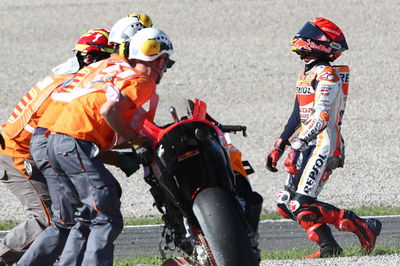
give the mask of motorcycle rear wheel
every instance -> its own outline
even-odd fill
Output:
[[[229,266],[245,266],[259,265],[250,243],[250,241],[246,234],[240,218],[232,199],[225,191],[219,188],[214,187],[204,189],[197,194],[193,204],[193,211],[206,238],[214,258],[218,266],[228,265]]]

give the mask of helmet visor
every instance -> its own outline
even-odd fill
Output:
[[[309,38],[315,40],[327,42],[331,42],[331,40],[327,38],[323,31],[313,24],[309,22],[306,22],[298,32],[297,31],[296,37],[307,38]]]

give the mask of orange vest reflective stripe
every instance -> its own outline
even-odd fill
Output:
[[[10,139],[14,138],[24,129],[32,134],[35,128],[28,124],[33,114],[39,109],[42,104],[53,91],[56,88],[64,82],[65,82],[67,78],[71,76],[70,74],[58,74],[60,75],[49,76],[35,84],[21,99],[14,109],[6,123],[2,125],[2,131],[4,135]]]
[[[139,133],[140,135],[140,130],[143,126],[144,120],[148,120],[153,123],[155,115],[159,100],[159,96],[156,92],[152,97],[149,102],[148,111],[146,111],[144,107],[141,107],[137,109],[131,119],[130,124],[131,128],[137,129],[136,130],[138,135]]]
[[[148,77],[146,76],[140,75],[125,61],[119,55],[113,55],[108,59],[100,61],[87,66],[79,71],[67,82],[59,89],[51,95],[52,99],[57,101],[70,102],[75,99],[92,92],[102,90],[111,95],[113,91],[118,93],[124,82],[128,79],[132,79],[140,77]]]

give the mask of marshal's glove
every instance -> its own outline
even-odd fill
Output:
[[[299,169],[297,169],[297,163],[300,153],[307,147],[307,143],[303,140],[299,138],[297,138],[292,141],[291,146],[288,152],[288,154],[284,162],[284,167],[285,165],[286,171],[290,174],[295,175],[299,173]]]
[[[131,152],[117,152],[119,155],[121,159],[120,158],[120,163],[118,167],[125,173],[127,177],[131,176],[134,173],[140,168],[140,159],[135,151],[134,150]]]
[[[273,148],[272,149],[265,158],[266,166],[267,169],[272,172],[276,172],[278,171],[276,167],[277,165],[278,160],[280,159],[285,149],[286,143],[280,138],[278,138]]]

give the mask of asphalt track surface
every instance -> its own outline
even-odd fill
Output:
[[[295,248],[303,248],[305,247],[317,250],[317,246],[308,239],[305,232],[297,223],[287,220],[280,220],[278,221],[268,220],[260,223],[259,230],[260,237],[259,242],[259,246],[262,251],[282,251]],[[126,226],[116,242],[115,257],[129,257],[140,255],[153,255],[160,256],[158,246],[162,229],[161,225],[153,225],[149,226]],[[390,255],[388,256],[374,256],[348,257],[329,259],[318,259],[278,260],[262,261],[260,265],[264,266],[269,265],[352,265],[400,265],[400,255]],[[400,233],[398,229],[400,226],[400,216],[383,216],[377,217],[383,224],[381,233],[376,242],[376,246],[400,246]],[[334,235],[339,244],[343,247],[359,246],[358,238],[353,234],[349,232],[340,232],[331,226]],[[165,251],[166,255],[177,254],[178,256],[181,254],[170,251]]]
[[[312,242],[307,238],[304,230],[296,222],[288,220],[281,220],[275,221],[271,220],[261,221],[259,228],[259,246],[262,251],[281,251],[296,248],[308,247],[317,249],[317,245]],[[160,241],[162,229],[161,225],[153,225],[149,226],[126,226],[116,242],[116,249],[115,256],[122,257],[142,255],[159,255],[158,244]],[[377,218],[382,222],[383,226],[381,233],[376,243],[377,246],[400,246],[400,233],[398,229],[400,226],[400,216],[382,216]],[[337,241],[342,247],[359,246],[358,238],[352,233],[348,232],[341,232],[332,227],[332,231]]]
[[[280,220],[276,221],[270,220],[260,222],[259,232],[260,236],[259,242],[259,246],[262,251],[280,251],[295,248],[309,247],[317,249],[317,245],[312,242],[307,238],[304,230],[297,223],[287,220]],[[116,249],[115,256],[120,257],[126,257],[142,255],[159,255],[158,245],[160,242],[162,229],[162,225],[151,225],[147,226],[125,226],[121,234],[115,242]],[[383,225],[381,233],[376,243],[377,246],[400,246],[400,233],[398,229],[400,226],[400,216],[381,216],[377,218],[381,221]],[[332,231],[338,243],[343,247],[359,246],[358,238],[353,234],[349,232],[341,232],[332,227]]]
[[[318,249],[316,245],[307,239],[305,232],[297,223],[287,220],[267,220],[261,222],[259,228],[259,248],[263,251],[282,251],[295,248],[313,248]],[[157,256],[161,256],[158,247],[160,242],[162,229],[162,225],[149,225],[147,226],[125,226],[122,232],[115,242],[115,256],[120,258],[146,255]],[[365,260],[369,259],[372,265],[386,265],[382,256],[365,256],[350,258],[352,257],[318,260],[300,260],[280,261],[276,260],[270,261],[263,261],[260,265],[303,265],[303,263],[307,265],[329,265],[330,261],[334,261],[332,265],[345,265],[349,263],[356,265],[364,265]],[[376,242],[376,246],[400,246],[400,233],[398,229],[400,226],[400,216],[381,216],[377,217],[383,224],[381,233]],[[359,242],[356,236],[349,232],[341,232],[332,227],[332,231],[338,243],[343,247],[359,246]],[[173,254],[180,255],[182,254],[175,251],[165,251],[167,256]],[[392,255],[391,261],[400,261],[400,256]],[[1,231],[0,237],[5,234],[5,231]]]

